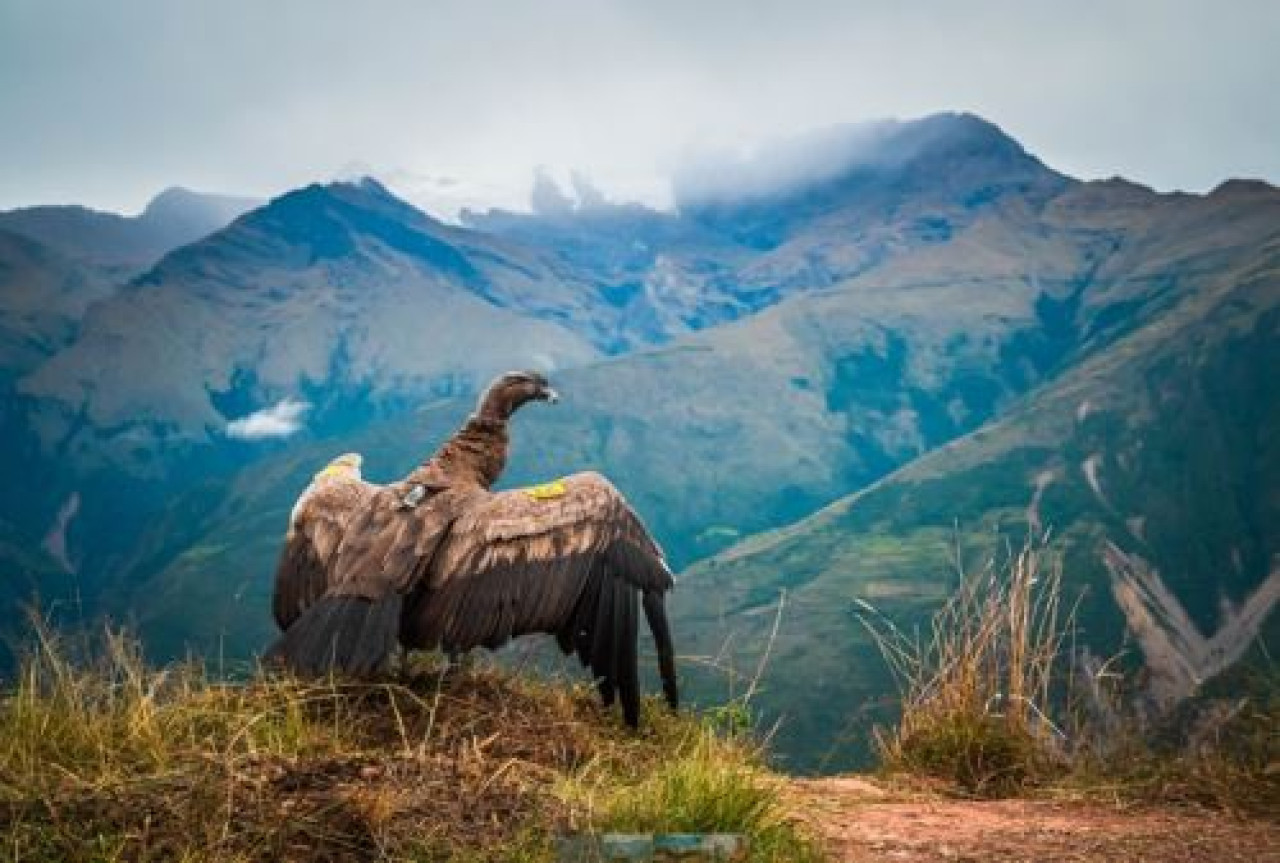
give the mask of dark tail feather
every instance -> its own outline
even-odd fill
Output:
[[[637,605],[635,589],[619,580],[614,584],[615,598],[615,622],[614,639],[615,673],[625,722],[632,728],[637,728],[639,723],[639,690],[637,652]]]
[[[612,585],[602,583],[597,601],[591,651],[591,669],[603,702],[607,708],[612,705],[616,693],[615,660],[614,609],[615,592]]]
[[[381,671],[395,646],[401,616],[402,596],[393,593],[376,601],[354,596],[325,596],[304,613],[268,650],[264,657],[266,663],[281,663],[300,675],[319,676],[334,672],[357,677],[371,676]]]
[[[663,594],[655,591],[645,591],[643,600],[644,612],[655,643],[663,689],[667,702],[672,710],[678,709],[679,699],[675,667],[674,652],[670,628],[667,620]]]

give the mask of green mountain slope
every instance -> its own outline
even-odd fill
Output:
[[[934,606],[953,579],[950,546],[956,532],[969,559],[1037,521],[1065,544],[1071,588],[1089,587],[1082,610],[1095,649],[1115,647],[1125,628],[1102,553],[1145,560],[1206,636],[1224,622],[1239,629],[1274,558],[1276,417],[1267,374],[1276,366],[1276,257],[1280,234],[1280,192],[1264,183],[1229,182],[1209,195],[1161,195],[1122,180],[1083,184],[1050,171],[995,128],[974,118],[949,116],[890,127],[889,142],[823,176],[739,195],[704,189],[677,218],[626,207],[537,218],[492,214],[474,222],[492,233],[441,225],[370,184],[312,187],[284,196],[204,241],[184,248],[89,314],[79,339],[23,379],[24,402],[0,412],[5,474],[42,478],[0,487],[0,514],[19,549],[53,548],[17,562],[26,586],[71,568],[87,611],[136,621],[156,655],[198,650],[246,657],[271,639],[270,578],[288,510],[312,472],[340,451],[363,451],[371,478],[394,479],[422,459],[465,417],[484,371],[550,358],[564,405],[532,408],[517,419],[509,485],[590,468],[605,471],[632,500],[686,576],[673,604],[682,652],[751,673],[764,648],[782,587],[789,595],[758,705],[787,718],[781,739],[798,762],[813,765],[888,691],[882,665],[850,611],[858,597],[910,620]],[[231,418],[296,393],[314,404],[306,428],[284,441],[231,441],[222,433]],[[724,683],[691,659],[685,673],[704,696]],[[676,337],[661,345],[598,361],[599,352]]]
[[[1168,309],[1144,317],[1112,345],[1090,354],[1018,403],[1007,415],[789,527],[751,538],[688,571],[681,588],[715,602],[681,605],[680,631],[693,634],[694,652],[715,653],[732,635],[730,658],[749,671],[765,648],[781,590],[788,594],[760,704],[768,711],[788,717],[781,730],[784,747],[811,764],[827,755],[854,757],[858,741],[838,741],[832,731],[845,727],[886,690],[883,662],[855,617],[859,599],[909,625],[934,607],[954,582],[956,553],[971,566],[1003,542],[1019,543],[1030,525],[1051,530],[1063,552],[1068,592],[1081,597],[1079,642],[1103,653],[1122,647],[1126,627],[1103,559],[1108,544],[1148,561],[1203,636],[1219,633],[1280,562],[1280,399],[1272,379],[1280,363],[1280,201],[1274,190],[1222,189],[1216,207],[1237,194],[1251,199],[1255,227],[1270,225],[1268,235],[1251,235],[1237,220],[1210,221],[1214,200],[1182,218],[1205,227],[1197,255],[1159,254],[1153,239],[1142,252],[1151,268],[1097,289],[1097,294]],[[1176,265],[1178,275],[1160,276],[1161,264]],[[1229,251],[1237,256],[1229,266],[1215,266]]]
[[[896,596],[907,607],[925,608],[947,590],[947,548],[954,519],[976,532],[999,515],[1023,518],[1041,472],[1062,473],[1041,495],[1042,520],[1063,532],[1071,528],[1059,508],[1088,509],[1091,498],[1066,476],[1087,455],[1065,449],[1085,390],[1105,418],[1103,385],[1121,392],[1181,342],[1165,333],[1191,328],[1198,339],[1225,339],[1243,324],[1219,322],[1205,308],[1236,316],[1243,302],[1261,322],[1270,283],[1244,278],[1267,263],[1277,224],[1275,192],[1229,190],[1209,198],[1164,198],[1124,183],[1084,185],[1038,213],[1016,206],[982,219],[946,247],[926,249],[835,288],[801,295],[749,319],[684,339],[671,346],[560,374],[566,404],[520,415],[508,483],[528,482],[583,468],[603,469],[627,492],[681,567],[751,533],[793,520],[850,489],[864,488],[902,465],[910,466],[877,489],[938,465],[941,485],[911,499],[924,515],[894,502],[889,523],[861,532],[839,520],[826,532],[802,527],[745,543],[691,572],[674,601],[689,652],[715,655],[728,632],[741,624],[757,636],[771,625],[770,609],[783,585],[798,591],[782,632],[827,619],[814,636],[845,686],[804,707],[813,722],[794,733],[825,739],[865,696],[884,692],[874,659],[848,613],[852,571],[873,601]],[[297,445],[212,494],[218,508],[196,503],[152,530],[130,571],[149,574],[123,594],[170,651],[189,639],[242,652],[259,647],[272,633],[265,609],[280,531],[294,496],[317,466],[346,448],[363,451],[373,478],[396,477],[428,452],[464,417],[470,402],[451,401],[355,435]],[[998,435],[1019,472],[992,483],[982,478]],[[775,652],[775,674],[809,689],[802,653]],[[1247,343],[1231,337],[1218,353],[1249,365]],[[752,665],[752,639],[738,642],[740,664]],[[1008,424],[977,429],[1019,403]],[[870,676],[836,669],[855,658]],[[1126,205],[1143,217],[1116,218],[1115,209]]]

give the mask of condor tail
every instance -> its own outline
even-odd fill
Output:
[[[371,677],[384,670],[396,645],[403,599],[399,593],[392,592],[383,598],[372,600],[356,596],[327,596],[320,599],[292,624],[264,655],[264,663],[280,665],[302,676],[319,677],[334,673],[354,677]]]

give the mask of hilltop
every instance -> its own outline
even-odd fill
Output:
[[[642,733],[632,732],[602,708],[590,687],[477,666],[447,672],[429,666],[406,670],[392,683],[306,682],[255,675],[238,682],[213,680],[195,665],[146,668],[129,639],[110,634],[90,661],[72,661],[46,634],[12,689],[0,696],[0,833],[13,859],[34,860],[369,861],[550,861],[559,834],[606,831],[741,831],[753,837],[753,861],[803,863],[818,856],[796,830],[780,799],[781,779],[766,767],[759,744],[710,718],[672,715],[656,703],[645,703]]]
[[[796,863],[1066,860],[1262,861],[1280,839],[1277,822],[1165,802],[1097,802],[1115,790],[1095,788],[1003,801],[961,799],[947,786],[900,776],[790,780],[768,769],[768,750],[740,728],[733,707],[674,717],[655,701],[646,704],[638,735],[601,710],[590,687],[478,666],[450,671],[423,665],[383,684],[253,677],[237,682],[213,681],[194,665],[146,669],[130,641],[112,635],[86,665],[73,663],[49,640],[29,659],[16,686],[0,695],[0,836],[15,860],[197,860],[215,863],[286,859],[551,863],[556,836],[601,832],[743,832],[751,841],[750,863]]]

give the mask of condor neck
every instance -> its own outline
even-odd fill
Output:
[[[471,420],[496,423],[506,423],[520,406],[520,403],[513,403],[508,393],[499,390],[488,392],[478,406],[476,413],[472,415]]]
[[[456,480],[473,482],[485,488],[490,487],[500,476],[505,466],[508,441],[507,420],[476,415],[472,415],[441,449],[433,460],[447,475]]]

